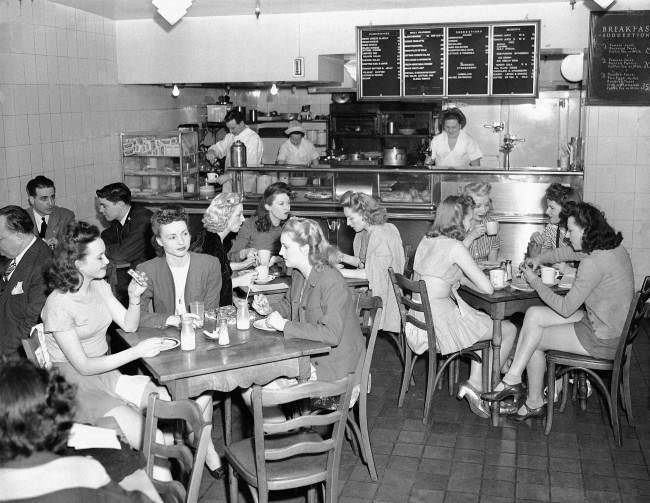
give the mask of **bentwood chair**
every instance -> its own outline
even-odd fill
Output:
[[[339,495],[338,476],[343,439],[354,376],[350,375],[335,382],[311,381],[277,390],[266,389],[257,385],[253,385],[252,398],[254,425],[254,436],[235,442],[226,441],[225,454],[228,464],[231,503],[238,503],[238,483],[235,473],[248,484],[260,503],[268,503],[269,491],[308,487],[309,501],[316,501],[316,485],[324,485],[324,503],[335,503]],[[336,407],[319,414],[300,411],[290,419],[279,422],[265,420],[264,407],[278,406],[304,400],[311,400],[331,396]],[[330,435],[321,435],[323,428],[331,431]]]
[[[555,379],[561,376],[563,380],[563,390],[567,390],[569,371],[579,370],[589,375],[591,380],[602,392],[606,400],[615,439],[618,445],[622,446],[622,433],[618,410],[619,394],[622,394],[622,406],[626,413],[628,424],[633,424],[630,383],[630,367],[633,343],[642,331],[641,322],[645,316],[646,304],[650,298],[650,277],[646,277],[641,290],[635,294],[630,306],[614,359],[604,359],[571,353],[551,350],[546,352],[548,397],[554,396],[555,388]],[[550,433],[552,426],[554,409],[549,401],[545,431],[546,435]],[[599,373],[601,371],[611,372],[611,381],[608,389]],[[560,411],[563,411],[566,403],[566,396],[563,396]]]
[[[378,330],[379,323],[382,313],[382,301],[380,297],[364,295],[354,295],[353,301],[360,318],[361,330],[366,340],[366,351],[361,370],[360,385],[360,394],[357,402],[349,411],[347,425],[353,433],[361,456],[368,468],[372,480],[377,481],[377,474],[370,442],[367,419],[367,397],[369,392],[370,378],[370,371]],[[355,411],[358,418],[355,417]]]
[[[145,422],[145,428],[143,446],[143,453],[146,459],[146,472],[163,499],[167,503],[194,503],[198,501],[199,492],[208,445],[211,441],[212,423],[204,419],[200,408],[193,400],[166,401],[159,399],[157,393],[151,393],[149,396]],[[159,420],[170,421],[170,424],[186,424],[191,432],[189,436],[190,447],[183,442],[183,432],[173,436],[177,439],[174,445],[165,445],[156,441],[156,436]],[[180,480],[158,481],[153,478],[153,470],[155,458],[170,459],[177,463],[179,468]]]
[[[388,268],[389,274],[397,298],[402,324],[403,333],[408,323],[426,332],[428,340],[428,366],[423,419],[423,423],[427,423],[431,412],[433,393],[447,367],[459,358],[465,356],[473,360],[486,362],[482,367],[482,377],[483,389],[489,389],[489,361],[490,341],[480,341],[469,347],[444,356],[444,361],[438,370],[438,356],[437,343],[426,284],[424,280],[414,281],[407,279],[404,275],[394,272],[392,268]],[[398,407],[402,407],[406,393],[410,385],[414,367],[418,357],[405,343],[405,360],[404,371],[398,401]],[[424,321],[415,317],[411,312],[419,312],[423,314]],[[454,372],[455,368],[450,367],[450,380]],[[475,353],[481,351],[481,358]]]

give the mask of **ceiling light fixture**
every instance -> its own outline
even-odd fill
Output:
[[[270,94],[274,96],[278,94],[279,90],[278,87],[274,81],[270,89]]]
[[[158,14],[162,17],[172,26],[175,24],[185,15],[192,4],[193,0],[152,0],[152,4],[156,7]]]
[[[175,83],[172,89],[171,94],[174,98],[177,98],[180,94],[180,90],[179,88]]]

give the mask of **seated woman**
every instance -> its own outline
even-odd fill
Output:
[[[463,189],[463,196],[472,198],[475,204],[472,218],[470,224],[470,228],[465,237],[463,243],[469,250],[471,255],[475,261],[486,261],[493,262],[497,260],[500,247],[500,239],[498,234],[492,235],[488,235],[486,225],[488,221],[495,221],[489,214],[491,207],[491,201],[490,197],[491,185],[485,182],[473,182],[466,185]]]
[[[456,293],[461,282],[480,292],[492,294],[493,288],[488,278],[477,266],[463,242],[472,219],[473,200],[460,196],[449,196],[439,205],[431,231],[422,239],[416,251],[414,261],[414,280],[424,280],[427,287],[438,349],[441,354],[449,354],[471,346],[478,341],[492,339],[492,320],[488,315],[471,307]],[[479,396],[482,389],[481,364],[472,360],[469,379],[459,387],[458,398],[467,398],[471,411],[483,418],[489,417],[489,411]],[[405,331],[408,344],[416,354],[421,354],[428,349],[427,333],[408,323]],[[505,361],[515,340],[516,327],[508,321],[502,321],[501,363]],[[414,312],[414,316],[423,319],[422,313]]]
[[[567,187],[558,183],[552,183],[547,189],[545,195],[547,209],[546,214],[549,218],[549,222],[542,232],[534,232],[531,236],[528,251],[528,256],[533,257],[539,255],[539,253],[562,247],[567,247],[571,245],[566,239],[566,229],[560,225],[560,214],[565,203],[571,201],[576,203],[581,201],[581,197],[577,190],[571,187]]]
[[[590,204],[569,202],[562,207],[561,222],[565,222],[571,247],[563,247],[548,251],[522,265],[522,272],[547,306],[531,307],[526,313],[511,367],[494,391],[482,395],[485,400],[496,401],[512,395],[517,399],[525,393],[521,378],[523,371],[528,370],[528,395],[516,418],[521,420],[546,414],[543,393],[546,364],[544,351],[551,349],[613,360],[633,295],[634,281],[632,265],[628,253],[621,244],[623,237],[608,224],[602,212]],[[553,290],[543,284],[535,271],[539,264],[560,262],[580,259],[575,281],[566,296],[557,295]]]
[[[387,271],[390,266],[396,273],[403,273],[405,264],[404,251],[400,234],[395,225],[387,222],[386,209],[381,207],[375,199],[363,193],[348,191],[341,197],[340,201],[349,226],[353,228],[356,233],[353,245],[354,251],[354,256],[343,254],[338,255],[341,261],[359,268],[364,268],[372,294],[381,297],[384,306],[380,322],[379,329],[394,332],[400,332],[400,315],[394,291]]]
[[[337,249],[328,244],[318,223],[313,220],[293,217],[287,222],[282,230],[280,255],[284,258],[287,266],[293,268],[291,288],[280,303],[271,305],[264,294],[256,295],[253,302],[253,308],[262,315],[269,315],[267,323],[276,330],[283,331],[285,339],[300,338],[325,342],[333,347],[328,354],[311,357],[312,373],[319,380],[331,381],[343,378],[349,373],[359,370],[365,348],[365,342],[360,330],[359,319],[355,312],[350,290],[341,274],[332,264],[336,262]]]
[[[280,248],[280,236],[283,224],[289,216],[290,208],[290,188],[285,182],[276,182],[267,187],[259,204],[256,214],[246,219],[240,229],[229,253],[229,257],[233,262],[237,262],[256,257],[258,249],[267,249],[271,251],[271,255],[277,255]]]
[[[90,457],[82,456],[59,456],[66,447],[69,433],[75,418],[75,387],[69,383],[56,371],[51,372],[36,367],[27,360],[0,361],[0,488],[0,501],[34,501],[57,502],[77,501],[110,502],[151,502],[149,498],[139,491],[127,492],[111,479],[100,462]]]
[[[252,257],[240,262],[230,262],[227,255],[232,245],[232,234],[236,234],[244,221],[243,212],[242,196],[236,193],[221,193],[212,200],[203,217],[204,230],[193,247],[195,251],[211,255],[219,259],[221,266],[221,274],[222,282],[219,305],[226,306],[233,304],[233,287],[248,286],[256,273],[243,274],[237,277],[232,276],[233,271],[239,271],[247,268],[255,264],[255,259]]]
[[[144,273],[148,278],[147,286],[142,295],[140,322],[140,326],[159,328],[180,325],[180,315],[189,312],[187,306],[194,301],[203,301],[206,311],[218,308],[222,282],[220,261],[214,257],[189,251],[190,236],[187,224],[187,216],[181,206],[168,205],[155,212],[151,219],[153,234],[158,247],[162,248],[163,255],[138,265],[137,270]]]

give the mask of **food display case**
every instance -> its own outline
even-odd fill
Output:
[[[196,196],[199,188],[198,167],[198,137],[195,131],[176,131],[167,132],[124,132],[120,134],[120,141],[123,177],[123,181],[130,189],[134,198],[155,199],[177,199],[192,198]]]

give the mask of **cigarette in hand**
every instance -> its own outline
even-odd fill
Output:
[[[131,269],[130,269],[126,272],[141,286],[146,287],[147,285],[146,281],[143,281],[142,279],[135,270]]]

